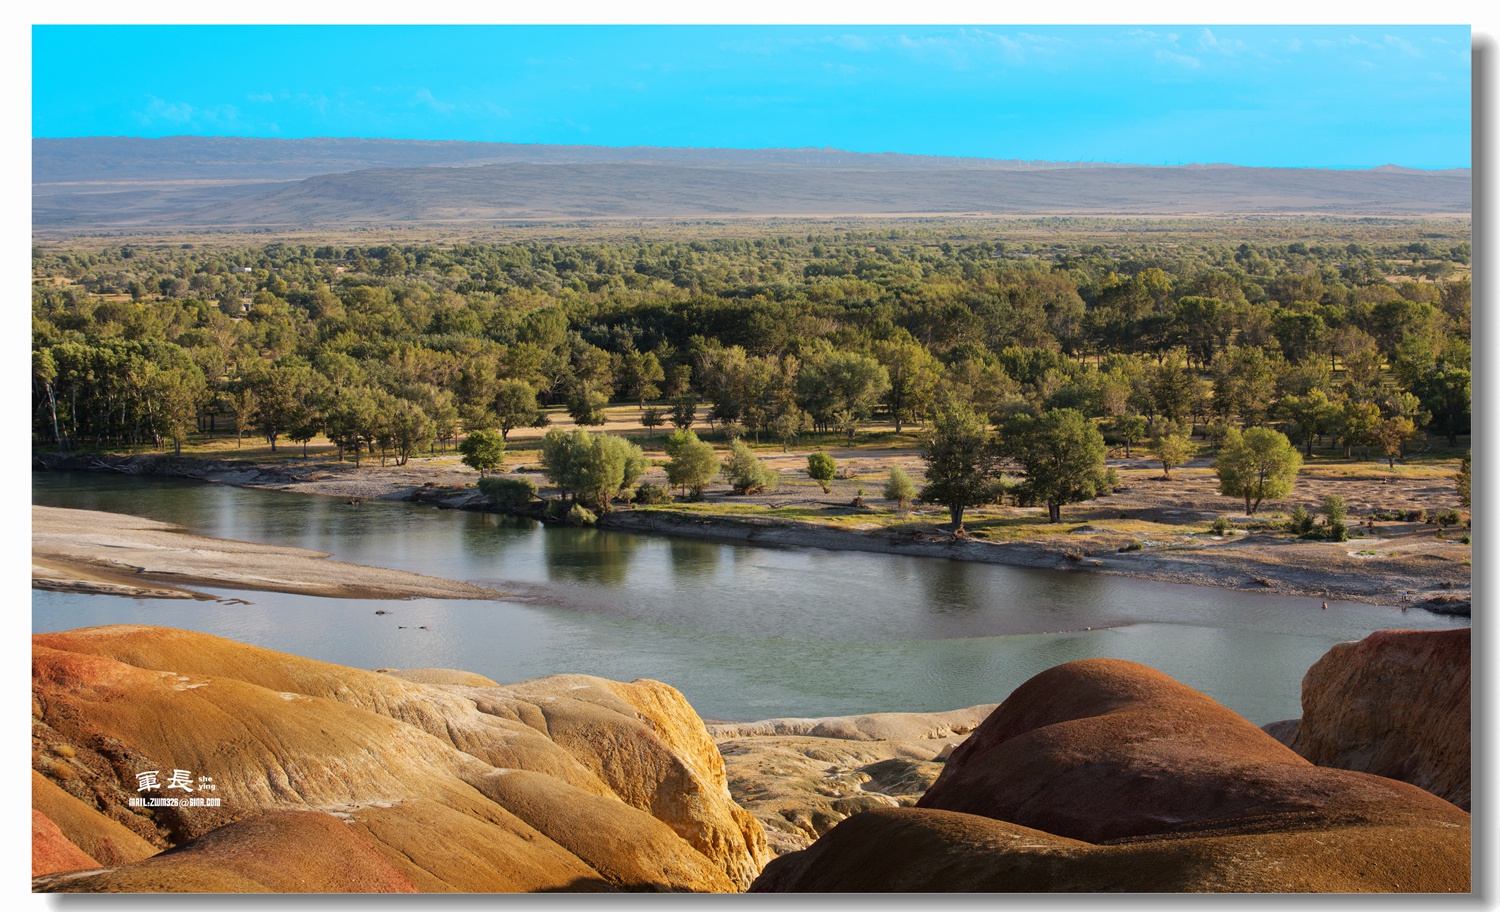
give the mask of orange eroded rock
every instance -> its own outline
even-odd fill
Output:
[[[33,876],[57,872],[101,867],[99,862],[70,841],[57,825],[41,812],[33,809],[31,828],[32,854],[32,870]]]
[[[701,722],[675,690],[652,682],[621,684],[578,676],[506,687],[423,683],[314,661],[185,631],[125,626],[35,636],[33,650],[34,738],[37,769],[102,813],[160,843],[180,846],[227,825],[286,810],[318,811],[364,839],[418,890],[727,890],[743,888],[758,871],[765,852],[763,831],[729,799],[721,761]],[[137,772],[184,770],[213,777],[221,807],[132,808]],[[238,869],[208,866],[223,875],[226,891],[267,880]],[[201,871],[183,882],[195,890],[208,882]],[[165,863],[153,859],[153,878],[167,878]],[[287,838],[304,839],[301,823]]]
[[[1388,630],[1375,632],[1361,641],[1336,645],[1315,664],[1303,679],[1303,715],[1285,741],[1294,751],[1317,765],[1364,772],[1412,783],[1467,810],[1470,805],[1471,781],[1470,627],[1443,631]]]
[[[32,807],[42,813],[59,829],[64,837],[97,862],[96,866],[112,866],[138,861],[156,854],[159,849],[134,832],[68,793],[33,769],[32,776]],[[73,868],[54,868],[51,870],[69,870]]]

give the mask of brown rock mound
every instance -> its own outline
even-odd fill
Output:
[[[281,811],[229,824],[175,848],[135,864],[111,870],[59,875],[34,879],[34,889],[50,892],[225,892],[248,893],[272,892],[407,893],[416,892],[411,882],[362,837],[330,815],[304,811]]]
[[[872,810],[844,821],[807,850],[772,860],[750,892],[1280,892],[1315,893],[1468,891],[1468,828],[1415,830],[1400,826],[1352,826],[1281,833],[1229,834],[1094,845],[975,815],[916,808]]]
[[[1150,668],[1118,660],[1085,660],[1056,667],[1024,683],[953,753],[942,775],[913,808],[873,811],[842,822],[808,851],[775,859],[753,886],[754,890],[1144,890],[1467,891],[1469,887],[1469,814],[1409,784],[1355,772],[1317,768],[1232,711]]]
[[[1315,767],[1240,716],[1204,695],[1149,667],[1119,660],[1095,659],[1066,663],[1035,676],[1015,691],[952,755],[944,771],[917,806],[977,814],[1089,842],[1244,825],[1263,818],[1358,816],[1385,819],[1393,813],[1466,822],[1468,817],[1450,804],[1411,786],[1383,778]]]
[[[1412,783],[1468,811],[1470,804],[1471,775],[1470,628],[1441,631],[1381,630],[1358,642],[1337,645],[1315,663],[1304,678],[1302,693],[1303,717],[1277,736],[1296,752],[1316,765],[1364,772]]]
[[[702,724],[677,691],[651,681],[624,685],[578,675],[505,687],[425,684],[290,656],[192,632],[142,627],[106,627],[33,637],[35,767],[69,793],[153,843],[179,846],[225,824],[283,810],[316,810],[346,821],[419,890],[683,889],[721,891],[744,888],[768,854],[760,826],[729,799],[721,761]],[[131,808],[139,771],[177,769],[214,777],[222,807]],[[587,806],[598,826],[577,826],[569,807]],[[599,839],[605,832],[619,836],[614,856]]]

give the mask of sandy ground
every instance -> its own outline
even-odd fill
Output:
[[[296,548],[264,545],[191,535],[172,525],[123,514],[32,506],[32,585],[37,588],[141,597],[215,598],[189,587],[213,586],[298,593],[329,597],[384,599],[425,598],[498,598],[503,594],[463,583],[406,572],[327,560],[327,554]]]

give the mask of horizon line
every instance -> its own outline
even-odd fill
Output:
[[[600,143],[563,143],[377,136],[259,136],[224,134],[173,134],[161,136],[147,136],[124,134],[89,134],[66,136],[32,136],[31,140],[61,140],[118,139],[156,141],[181,139],[298,142],[329,140],[410,143],[454,144],[626,150],[668,150],[752,152],[834,152],[871,157],[888,156],[994,162],[1034,162],[1046,164],[1154,168],[1234,168],[1280,170],[1368,171],[1391,168],[1428,173],[1448,171],[1472,171],[1472,164],[1428,168],[1409,166],[1391,162],[1375,165],[1245,165],[1228,162],[1185,162],[1154,164],[1093,158],[1064,159],[1006,158],[969,155],[924,153],[891,151],[869,152],[830,146],[673,146],[634,144],[613,145]]]

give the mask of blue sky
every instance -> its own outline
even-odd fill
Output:
[[[832,147],[856,151],[1158,164],[1221,162],[1252,166],[1369,167],[1390,163],[1419,168],[1470,167],[1470,34],[1463,26],[872,26],[78,26],[33,27],[33,136],[133,135],[350,136],[623,146]]]

